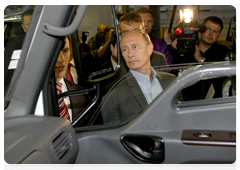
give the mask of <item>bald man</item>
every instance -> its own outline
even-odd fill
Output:
[[[122,123],[131,119],[141,113],[165,88],[175,79],[174,75],[168,73],[156,71],[151,67],[151,63],[150,59],[153,49],[153,45],[148,35],[148,34],[142,32],[137,30],[133,30],[127,32],[122,36],[120,44],[123,57],[130,71],[128,75],[118,83],[110,93],[106,97],[103,104],[101,108],[101,112],[103,119],[104,124],[115,124]],[[175,100],[182,101],[182,96],[180,92],[176,97]]]
[[[99,23],[98,27],[97,28],[97,34],[89,40],[88,45],[90,46],[91,52],[94,57],[97,57],[98,51],[100,46],[103,46],[105,43],[105,29],[106,27],[104,23]]]

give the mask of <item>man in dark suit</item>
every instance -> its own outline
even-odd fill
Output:
[[[72,47],[71,40],[70,36],[66,36],[68,37],[65,37],[65,43],[64,48],[60,51],[55,67],[55,73],[56,83],[58,94],[60,94],[69,91],[84,89],[82,87],[70,81],[65,79],[64,76],[66,73],[67,67],[70,60],[71,53]],[[60,117],[66,118],[67,119],[71,122],[75,119],[80,112],[84,109],[87,103],[87,98],[85,94],[81,94],[83,95],[72,96],[74,97],[68,97],[64,98],[64,102],[60,104],[59,100],[59,111]],[[66,109],[62,109],[61,111],[62,105],[66,105],[65,106]]]
[[[104,124],[114,124],[126,121],[137,115],[143,111],[145,107],[149,105],[175,78],[175,75],[163,72],[157,72],[151,67],[151,63],[150,58],[153,50],[153,46],[149,37],[147,34],[137,30],[132,30],[134,31],[129,31],[124,34],[121,39],[121,48],[122,54],[127,65],[130,70],[128,74],[120,83],[115,86],[113,90],[107,95],[101,109],[101,112],[103,119]],[[176,97],[175,100],[182,100],[182,96],[180,92]]]
[[[119,19],[119,23],[118,25],[121,36],[125,34],[127,32],[131,30],[139,30],[143,32],[144,32],[144,28],[142,19],[140,15],[135,13],[128,13],[124,15]],[[167,62],[164,54],[157,51],[153,51],[151,55],[150,62],[151,60],[151,66],[156,66],[167,65]]]

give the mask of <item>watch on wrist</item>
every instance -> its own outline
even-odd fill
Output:
[[[201,58],[200,63],[202,63],[206,60],[203,56],[202,59]]]

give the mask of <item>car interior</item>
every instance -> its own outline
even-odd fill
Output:
[[[228,164],[234,162],[236,158],[236,60],[234,56],[231,61],[221,62],[187,63],[153,67],[156,71],[172,75],[176,78],[149,104],[139,110],[134,107],[130,112],[134,113],[118,119],[109,123],[104,123],[105,109],[113,107],[115,91],[124,95],[124,91],[119,91],[119,86],[132,77],[122,55],[120,47],[120,38],[118,32],[118,20],[120,16],[116,14],[115,5],[106,5],[100,6],[96,5],[84,6],[70,6],[36,6],[28,32],[24,33],[19,22],[7,23],[4,32],[4,47],[25,37],[17,69],[7,78],[11,79],[5,89],[4,96],[4,131],[5,135],[4,156],[7,163],[14,164],[18,163],[25,164],[68,163],[72,164],[89,163],[122,163],[126,164],[137,163],[164,163],[168,164],[175,163],[224,163]],[[77,84],[81,89],[72,89],[58,95],[56,86],[55,67],[60,52],[65,44],[64,38],[70,34],[72,44],[71,55],[74,62],[77,75]],[[88,43],[90,39],[97,35],[99,22],[104,22],[106,26],[111,26],[115,33],[117,48],[117,56],[116,70],[109,66],[112,51],[109,47],[102,58],[97,56],[102,47],[94,51]],[[85,97],[84,106],[70,123],[64,119],[60,118],[58,104],[60,98],[78,99],[79,95]],[[43,115],[38,117],[36,106],[39,101],[43,102]],[[126,98],[118,105],[124,105],[135,98]],[[233,55],[236,51],[233,46],[230,51]],[[200,154],[194,154],[190,151],[195,151]],[[27,76],[31,70],[31,77]],[[114,116],[114,109],[110,111]],[[97,18],[92,21],[88,18]],[[179,95],[183,98],[179,101]],[[42,98],[38,97],[41,92]],[[35,74],[39,79],[35,79]]]

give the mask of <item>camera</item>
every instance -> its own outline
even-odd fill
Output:
[[[175,40],[177,37],[177,53],[180,54],[194,55],[195,51],[195,44],[198,44],[199,40],[198,34],[199,32],[204,33],[206,29],[205,25],[201,24],[198,24],[197,21],[192,21],[188,23],[183,22],[176,26],[174,30],[175,32]]]
[[[90,53],[90,48],[88,44],[86,44],[87,36],[89,36],[89,32],[82,32],[82,42],[80,46],[79,47],[80,54],[82,50],[83,53]],[[82,57],[84,58],[83,55]]]

